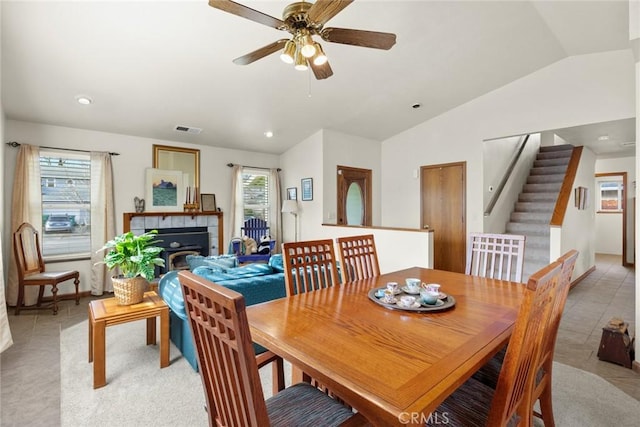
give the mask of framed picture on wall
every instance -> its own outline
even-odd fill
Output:
[[[150,211],[167,212],[172,212],[183,211],[183,204],[185,201],[185,195],[183,183],[183,172],[179,170],[167,170],[152,168],[147,168],[146,173],[145,194],[146,210]]]
[[[309,201],[313,200],[313,182],[312,178],[305,178],[301,180],[301,200],[304,201]]]
[[[290,187],[292,188],[287,188],[287,200],[297,200],[297,187]]]

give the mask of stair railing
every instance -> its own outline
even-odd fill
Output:
[[[499,183],[484,212],[484,216],[488,216],[490,215],[513,171],[520,157],[529,138],[529,135],[523,135],[520,139],[515,153],[502,178]]]
[[[572,153],[558,197],[555,205],[550,223],[553,226],[560,226],[563,224],[564,218],[577,172],[583,148],[581,145],[573,148]]]

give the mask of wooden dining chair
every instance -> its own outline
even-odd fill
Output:
[[[339,248],[340,268],[343,283],[350,281],[370,278],[379,276],[380,272],[376,247],[373,234],[347,237],[341,237],[336,239]]]
[[[558,287],[552,308],[549,328],[538,368],[531,401],[531,412],[543,420],[545,427],[554,427],[555,423],[553,414],[552,399],[552,372],[554,351],[560,323],[570,288],[571,280],[574,269],[579,253],[575,250],[571,250],[557,260],[562,263],[562,269]],[[537,413],[532,410],[536,400],[540,400],[540,406],[541,412]]]
[[[41,253],[38,232],[31,224],[24,222],[13,234],[13,248],[16,261],[18,276],[18,297],[14,314],[19,315],[20,309],[27,309],[40,308],[42,305],[45,286],[51,286],[53,315],[58,313],[58,284],[74,279],[75,289],[75,304],[79,305],[79,272],[71,270],[63,271],[49,271],[45,269],[45,265]],[[25,286],[39,286],[38,300],[35,307],[24,307]]]
[[[499,234],[490,234],[473,232],[469,234],[467,246],[466,264],[465,273],[471,275],[483,277],[522,282],[523,273],[525,242],[525,236],[521,235]]]
[[[337,265],[333,241],[329,239],[298,242],[282,243],[286,290],[288,296],[328,287],[339,284],[337,269]]]
[[[561,265],[561,273],[552,305],[549,323],[536,373],[535,381],[530,401],[530,414],[541,418],[544,422],[545,427],[555,426],[552,403],[552,378],[553,358],[558,331],[570,287],[573,272],[579,252],[571,249],[557,260]],[[473,377],[494,389],[496,387],[504,357],[504,352],[500,352],[485,365]],[[538,400],[540,401],[540,412],[536,412],[533,408]]]
[[[179,278],[185,299],[185,305],[198,355],[199,370],[205,394],[210,426],[267,426],[318,425],[337,426],[363,417],[357,416],[350,410],[309,384],[299,383],[283,390],[265,401],[251,339],[244,298],[240,293],[211,282],[188,271],[180,271]]]
[[[545,338],[549,331],[551,308],[559,282],[561,271],[561,264],[556,261],[533,274],[529,279],[502,365],[496,388],[492,388],[474,378],[468,380],[448,397],[436,410],[435,420],[442,420],[445,415],[451,425],[496,426],[519,425],[529,426],[531,422],[530,399],[539,361],[545,342]]]

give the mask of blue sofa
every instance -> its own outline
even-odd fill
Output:
[[[284,275],[281,254],[276,254],[271,257],[268,264],[250,264],[239,267],[226,267],[233,264],[229,260],[218,257],[195,257],[187,260],[193,273],[201,276],[211,281],[237,291],[243,295],[247,306],[279,298],[286,296]],[[178,271],[174,270],[167,273],[159,281],[158,290],[159,294],[170,308],[170,338],[194,369],[198,370],[197,359],[185,308],[183,295],[177,275]],[[264,348],[254,343],[254,349],[257,355],[264,352]]]

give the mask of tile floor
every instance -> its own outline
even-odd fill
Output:
[[[61,330],[86,320],[88,298],[83,298],[79,306],[75,306],[72,301],[62,301],[58,316],[52,316],[50,310],[26,311],[15,317],[11,310],[9,318],[14,344],[0,356],[0,425],[4,427],[43,426],[60,426],[60,362],[59,335]],[[600,255],[596,256],[596,270],[583,280],[570,292],[558,336],[555,360],[599,375],[640,401],[640,375],[629,369],[597,359],[597,352],[603,328],[612,316],[620,317],[630,323],[633,336],[635,293],[635,270],[620,266],[620,257]]]

